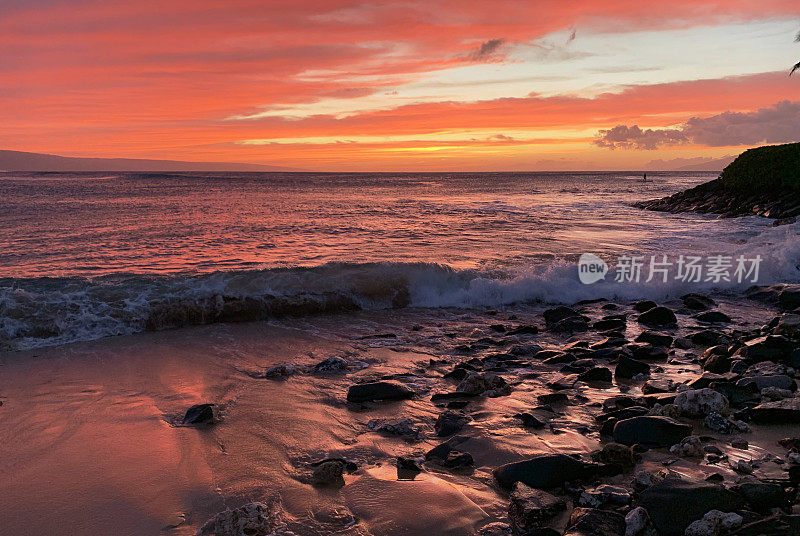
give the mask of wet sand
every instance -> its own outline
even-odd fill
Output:
[[[543,325],[540,306],[522,306],[500,311],[430,310],[416,309],[323,316],[295,320],[214,325],[120,337],[38,350],[0,353],[0,426],[6,439],[0,443],[1,535],[193,534],[217,512],[253,501],[279,501],[283,520],[294,534],[397,535],[470,535],[507,518],[508,493],[497,486],[491,472],[500,465],[547,453],[588,454],[602,446],[596,418],[604,400],[621,393],[640,395],[642,380],[577,385],[541,430],[523,427],[514,415],[538,406],[537,395],[554,392],[544,384],[558,376],[559,367],[532,360],[500,373],[512,387],[506,396],[473,398],[463,410],[470,420],[457,436],[464,439],[458,448],[474,457],[474,468],[449,470],[431,464],[413,481],[397,480],[396,457],[420,457],[447,438],[436,437],[433,424],[445,407],[430,401],[431,393],[453,391],[458,382],[442,377],[457,363],[507,350],[511,345],[534,343],[557,350],[574,339],[595,342],[604,338],[594,331],[573,335],[550,333],[508,335],[491,326]],[[356,382],[383,378],[398,379],[416,392],[412,401],[347,404],[347,389]],[[725,437],[717,445],[732,457],[757,458],[768,452],[785,455],[775,441],[796,431],[796,426],[753,427],[747,452],[729,448]],[[339,456],[359,465],[340,490],[311,486],[310,462]],[[696,358],[704,349],[671,350],[670,363],[662,362],[650,377],[685,381],[702,372]],[[720,304],[741,330],[757,328],[776,313],[771,308],[741,301]],[[179,425],[188,406],[208,401],[220,405],[222,422],[206,428]],[[397,437],[370,430],[370,420],[408,418],[420,429],[417,437]],[[696,479],[715,471],[733,479],[731,468],[679,458],[669,468]],[[341,373],[315,373],[308,368],[333,355],[345,359],[349,369]],[[300,370],[281,379],[264,378],[265,370],[282,363],[295,363]],[[642,467],[660,467],[671,456],[665,448],[644,453]],[[600,303],[583,306],[582,312],[595,319],[614,312],[630,312],[629,303],[616,311],[603,310]],[[632,340],[642,328],[630,320],[625,335]],[[630,473],[606,481],[629,483]],[[691,318],[678,315],[682,325],[694,324]]]

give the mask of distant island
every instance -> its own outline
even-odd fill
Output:
[[[8,150],[0,150],[0,171],[80,172],[85,171],[95,172],[118,171],[160,172],[167,171],[207,171],[224,172],[228,171],[239,172],[244,171],[267,172],[304,171],[299,169],[286,167],[243,163],[209,162],[191,162],[167,160],[116,158],[91,158],[67,157],[55,155]]]

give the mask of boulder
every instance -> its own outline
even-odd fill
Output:
[[[586,382],[612,382],[612,374],[611,370],[605,367],[594,367],[578,375],[579,380]]]
[[[753,421],[760,424],[775,423],[781,423],[785,424],[794,423],[800,423],[800,397],[795,397],[778,401],[766,402],[758,405],[750,410],[750,415]]]
[[[250,502],[238,508],[221,512],[205,523],[197,532],[197,536],[270,536],[276,527],[276,514],[265,504],[258,502]]]
[[[625,356],[620,356],[619,360],[615,369],[614,376],[620,378],[630,379],[639,374],[647,375],[650,371],[650,367],[647,363]]]
[[[331,356],[320,362],[315,365],[313,371],[314,373],[319,374],[338,373],[347,369],[348,363],[343,359],[335,356]]]
[[[798,388],[795,380],[787,375],[781,374],[773,374],[771,375],[767,375],[747,377],[743,378],[736,382],[736,385],[742,387],[746,387],[751,384],[755,385],[759,391],[769,388],[775,388],[790,391],[794,391]]]
[[[733,512],[724,513],[718,510],[711,510],[704,515],[702,519],[694,521],[688,526],[684,532],[685,536],[717,536],[722,531],[728,533],[742,525],[743,517]]]
[[[628,512],[625,517],[625,536],[647,536],[654,533],[648,513],[643,507],[636,507]]]
[[[716,306],[717,305],[715,301],[707,296],[699,294],[688,294],[681,297],[684,304],[687,308],[695,310],[704,311]]]
[[[633,303],[632,308],[636,311],[642,313],[655,308],[659,305],[653,301],[649,300],[643,300]]]
[[[205,403],[191,406],[186,412],[181,423],[189,425],[209,425],[219,422],[219,409],[217,405],[212,403]]]
[[[506,464],[496,468],[493,472],[494,477],[500,486],[510,490],[516,482],[521,482],[530,487],[543,489],[556,488],[568,481],[576,481],[589,478],[596,473],[598,466],[584,462],[573,457],[562,454],[554,454],[537,456],[523,461]]]
[[[659,532],[660,536],[683,536],[686,529],[692,522],[700,519],[708,512],[715,509],[725,512],[736,510],[743,506],[743,500],[739,495],[720,486],[706,482],[693,482],[676,479],[667,479],[642,491],[639,495],[639,503],[647,510],[654,525]]]
[[[631,447],[623,444],[611,442],[604,445],[602,449],[592,454],[592,459],[597,462],[607,465],[615,466],[619,467],[619,472],[633,468],[637,463],[636,458]]]
[[[614,425],[613,436],[615,442],[627,445],[640,444],[659,447],[667,447],[680,442],[685,437],[691,434],[692,429],[690,425],[684,424],[667,417],[655,416],[639,416],[621,420]]]
[[[723,413],[728,409],[729,403],[726,397],[722,394],[709,388],[701,389],[689,389],[678,393],[675,400],[675,404],[680,410],[682,414],[692,417],[703,417],[707,415],[712,411]]]
[[[620,536],[624,534],[626,525],[624,517],[619,513],[607,510],[603,510],[592,508],[577,508],[572,512],[567,529],[563,536]]]
[[[659,306],[648,310],[640,314],[637,320],[640,324],[651,326],[671,326],[677,324],[677,319],[673,311],[668,308],[661,306]]]
[[[494,373],[484,373],[472,372],[460,382],[456,389],[457,392],[472,395],[482,395],[491,397],[505,395],[510,392],[510,387],[502,377]]]
[[[313,486],[324,487],[343,487],[345,483],[343,476],[345,464],[338,460],[328,460],[316,465],[313,470],[312,479]]]
[[[514,417],[520,419],[522,422],[523,426],[531,428],[543,428],[547,424],[530,412],[523,412],[514,415]]]
[[[661,347],[668,348],[672,345],[674,338],[671,336],[662,334],[649,330],[644,330],[636,337],[635,342],[648,343],[656,347]]]
[[[719,311],[706,311],[692,316],[697,320],[701,322],[708,323],[731,323],[731,318],[727,315]]]
[[[452,411],[445,411],[438,417],[434,425],[434,429],[438,437],[443,437],[452,435],[460,431],[470,420],[467,416],[461,413]]]
[[[544,491],[533,488],[518,482],[515,486],[510,498],[508,517],[514,534],[525,535],[533,533],[544,524],[566,509],[567,505],[565,501]]]
[[[753,509],[761,513],[767,514],[772,508],[780,508],[786,506],[787,498],[784,487],[778,483],[770,482],[762,482],[755,478],[751,477],[744,477],[744,480],[737,484],[733,489],[743,496]]]
[[[388,381],[380,381],[378,382],[364,383],[351,386],[348,391],[347,398],[348,402],[360,402],[390,400],[403,400],[413,398],[414,392],[404,385],[396,382]]]
[[[666,360],[668,356],[667,348],[655,346],[649,343],[637,342],[626,345],[625,348],[631,351],[632,355],[635,359],[650,361],[659,360]]]

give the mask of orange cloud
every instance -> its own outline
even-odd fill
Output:
[[[413,151],[455,155],[460,151],[500,159],[515,151],[533,151],[530,146],[591,146],[585,131],[633,122],[650,127],[671,126],[692,117],[731,111],[750,111],[785,99],[797,91],[785,75],[767,74],[739,78],[640,86],[591,98],[568,96],[479,99],[474,102],[445,102],[431,100],[339,118],[324,114],[292,122],[275,117],[249,121],[230,121],[225,118],[292,103],[314,103],[326,98],[361,99],[419,79],[436,70],[475,63],[476,55],[491,56],[507,46],[572,27],[621,32],[669,27],[680,28],[725,21],[794,16],[800,12],[796,1],[674,1],[654,5],[632,0],[577,0],[573,2],[472,2],[454,1],[368,3],[325,0],[298,2],[251,0],[117,1],[11,0],[0,7],[0,107],[3,111],[1,147],[82,156],[129,156],[241,161],[245,160],[323,168],[359,159],[373,166],[399,168]],[[509,141],[459,142],[437,150],[435,141],[393,143],[390,136],[435,134],[442,131],[491,130],[502,136],[508,130],[559,131],[559,135]],[[349,145],[242,146],[241,140],[278,138],[343,137],[359,135],[388,136],[387,144]]]

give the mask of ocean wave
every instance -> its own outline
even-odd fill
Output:
[[[497,307],[518,303],[573,303],[579,300],[601,298],[628,300],[645,298],[663,300],[689,292],[743,291],[753,283],[721,282],[616,283],[612,275],[597,283],[585,286],[579,282],[576,258],[567,258],[510,270],[457,270],[445,265],[426,263],[330,263],[319,266],[221,272],[199,275],[178,274],[169,276],[119,275],[94,278],[0,278],[0,348],[25,349],[97,339],[101,337],[220,322],[248,321],[279,317],[406,307]],[[713,252],[750,257],[763,256],[758,284],[800,281],[800,226],[791,225],[768,229],[740,244],[725,244],[729,251]]]

